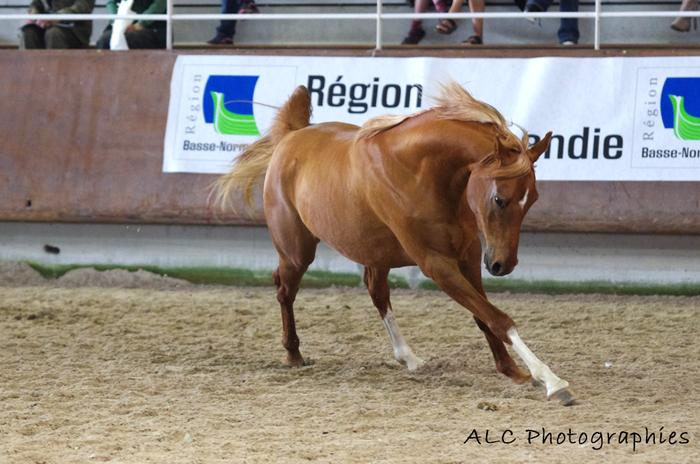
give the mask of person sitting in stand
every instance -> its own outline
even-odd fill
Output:
[[[402,44],[405,45],[414,45],[419,43],[424,38],[426,33],[422,26],[422,20],[413,20],[408,35],[403,39]],[[415,13],[421,13],[426,12],[429,4],[429,0],[415,0]],[[433,3],[437,12],[446,12],[448,8],[444,0],[433,0]]]
[[[166,21],[139,20],[134,22],[128,26],[124,35],[130,49],[152,49],[165,48],[166,44]],[[166,0],[134,0],[131,10],[135,13],[142,14],[165,14],[167,7]],[[110,22],[97,41],[97,49],[110,49],[110,40],[112,33],[112,22]],[[109,14],[117,14],[118,5],[121,0],[108,0],[106,7]]]
[[[31,20],[21,27],[20,44],[20,49],[67,49],[88,48],[92,30],[92,21],[66,21],[44,20]],[[94,0],[32,0],[29,9],[29,14],[90,14],[94,7]]]
[[[222,20],[216,30],[215,36],[206,42],[211,45],[232,45],[236,27],[236,20]],[[239,3],[239,0],[222,0],[221,9],[221,14],[255,14],[260,12],[253,0],[244,0]]]
[[[462,42],[473,45],[479,45],[483,44],[483,19],[479,18],[472,18],[472,25],[474,33]],[[457,29],[457,23],[451,19],[441,19],[436,28],[436,32],[443,34],[450,34]],[[485,0],[469,0],[469,6],[470,12],[474,13],[485,12]],[[448,13],[457,13],[461,10],[464,0],[453,0]]]

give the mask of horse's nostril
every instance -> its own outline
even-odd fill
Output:
[[[492,264],[491,270],[494,275],[497,275],[501,273],[502,267],[500,263],[498,262]]]

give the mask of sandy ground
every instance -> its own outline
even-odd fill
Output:
[[[675,297],[492,295],[492,300],[515,319],[526,342],[557,374],[570,381],[580,403],[570,408],[545,399],[541,388],[515,385],[495,371],[486,342],[466,311],[440,293],[429,291],[394,291],[394,309],[407,341],[428,364],[411,374],[393,360],[388,338],[364,289],[302,290],[297,301],[297,318],[303,353],[313,364],[297,370],[282,366],[279,312],[272,289],[210,288],[181,285],[159,278],[143,278],[131,288],[56,286],[29,277],[10,279],[0,275],[0,463],[244,463],[329,462],[336,463],[607,462],[700,463],[700,430],[699,359],[700,298]],[[588,443],[542,444],[541,437],[528,444],[527,429],[542,431],[585,434]],[[645,427],[657,436],[654,444],[619,443],[621,432],[645,434]],[[594,432],[615,433],[611,443],[590,443]],[[118,279],[92,276],[84,277],[91,285],[118,284]],[[512,444],[483,442],[488,429],[490,441],[503,437]],[[482,444],[473,437],[476,428]]]

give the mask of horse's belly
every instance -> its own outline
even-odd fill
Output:
[[[348,198],[340,204],[335,204],[331,207],[311,202],[301,202],[297,206],[297,210],[302,220],[306,226],[314,235],[344,256],[353,261],[367,266],[400,267],[414,264],[405,252],[389,228],[378,220],[369,209],[361,207]]]

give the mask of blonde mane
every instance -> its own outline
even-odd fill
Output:
[[[453,81],[442,85],[440,95],[435,98],[436,105],[432,108],[409,115],[401,116],[381,116],[370,119],[362,125],[356,136],[356,140],[368,139],[397,126],[409,119],[414,118],[430,111],[439,119],[453,120],[479,123],[491,126],[496,131],[497,145],[500,149],[495,150],[493,154],[487,156],[479,163],[492,174],[499,177],[516,177],[525,173],[532,165],[524,154],[527,149],[528,134],[525,130],[522,139],[518,139],[510,130],[507,122],[501,113],[492,106],[476,99],[459,84]],[[501,154],[505,152],[521,153],[513,163],[503,165],[504,160]]]

